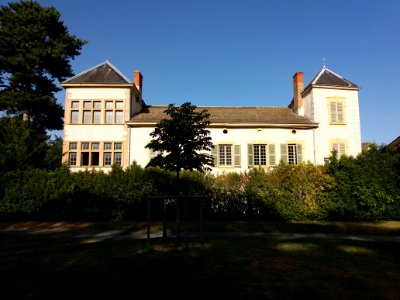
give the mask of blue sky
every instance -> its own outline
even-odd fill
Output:
[[[292,97],[292,77],[295,72],[303,71],[306,83],[322,68],[324,57],[328,68],[360,86],[359,94],[362,141],[386,144],[400,135],[400,123],[398,119],[400,107],[400,74],[400,1],[394,0],[369,1],[343,0],[328,1],[210,0],[194,1],[164,0],[117,0],[111,1],[67,0],[38,0],[43,6],[54,6],[61,14],[61,18],[71,33],[89,42],[84,47],[81,55],[71,62],[74,72],[78,73],[102,62],[107,59],[133,81],[133,70],[140,70],[143,75],[143,96],[147,104],[153,105],[174,103],[179,105],[186,101],[196,105],[235,106],[288,106]],[[64,91],[56,94],[61,104],[64,99]]]

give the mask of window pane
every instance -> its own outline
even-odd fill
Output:
[[[108,124],[112,124],[113,122],[113,112],[111,111],[106,111],[105,114],[105,123]]]
[[[111,165],[111,161],[112,157],[110,152],[105,152],[104,155],[104,165],[106,166]]]
[[[296,144],[289,144],[288,147],[288,163],[291,164],[297,164],[297,159]]]
[[[92,143],[92,145],[91,149],[94,150],[98,150],[99,148],[99,143]]]
[[[84,101],[84,108],[91,108],[91,102],[89,101]]]
[[[114,143],[114,149],[117,150],[121,150],[122,148],[122,143]]]
[[[116,111],[115,114],[115,123],[118,124],[122,124],[123,122],[123,112],[121,111]]]
[[[72,101],[71,104],[71,108],[75,109],[79,109],[79,101]]]
[[[113,101],[106,101],[106,108],[113,108]]]
[[[81,165],[84,166],[88,166],[89,164],[89,152],[82,152],[81,155]]]
[[[77,153],[75,152],[70,152],[69,155],[69,165],[76,165],[77,155]]]
[[[79,112],[77,111],[71,111],[71,123],[75,124],[78,123],[79,119]]]
[[[92,166],[98,166],[99,164],[99,152],[92,152],[91,155],[92,156],[91,163]]]
[[[112,143],[104,143],[104,150],[111,150],[112,148]]]
[[[122,159],[122,153],[118,152],[115,152],[114,155],[114,164],[119,165],[121,165]]]
[[[123,101],[116,101],[115,106],[117,109],[122,109],[123,107]]]
[[[254,145],[254,165],[266,165],[266,145]]]
[[[83,114],[83,123],[86,124],[90,124],[90,118],[91,116],[90,111],[84,111]]]
[[[219,161],[221,165],[231,165],[232,163],[232,145],[219,145]]]
[[[93,111],[93,123],[96,124],[100,124],[101,120],[101,111]]]
[[[94,101],[94,108],[98,109],[101,108],[101,101]]]
[[[77,143],[76,142],[72,142],[70,143],[69,144],[69,150],[76,150],[77,148]]]
[[[85,143],[87,142],[81,144],[81,149],[84,150],[89,150],[89,143]]]

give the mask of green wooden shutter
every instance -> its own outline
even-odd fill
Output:
[[[276,164],[276,159],[275,146],[274,144],[270,144],[268,145],[269,155],[269,165],[271,166],[275,166]]]
[[[331,115],[331,122],[338,122],[337,117],[337,115],[336,102],[332,102],[330,103]]]
[[[343,106],[341,102],[337,102],[337,122],[343,123],[344,121]]]
[[[236,167],[240,167],[241,165],[241,152],[240,145],[234,145],[234,166]]]
[[[253,144],[248,144],[248,167],[253,167],[254,163],[253,160]]]
[[[302,146],[301,144],[297,144],[296,146],[297,150],[296,148],[297,156],[297,164],[303,163],[302,162]]]
[[[213,145],[213,147],[211,153],[211,154],[213,158],[214,166],[218,166],[218,145]]]
[[[339,155],[345,155],[346,153],[345,145],[344,143],[340,143],[339,145],[338,143],[338,150],[339,148],[338,152],[341,154]]]
[[[288,162],[287,144],[282,144],[280,145],[281,155],[281,160],[286,163]]]

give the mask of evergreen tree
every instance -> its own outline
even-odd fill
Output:
[[[56,102],[55,93],[61,90],[58,86],[57,80],[61,81],[73,75],[69,61],[79,54],[82,47],[86,42],[69,34],[67,28],[60,19],[60,13],[53,7],[42,7],[37,1],[23,1],[10,3],[6,6],[0,6],[0,112],[13,116],[19,116],[36,124],[45,130],[59,130],[63,128],[63,107]]]

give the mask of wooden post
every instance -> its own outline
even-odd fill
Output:
[[[180,247],[180,204],[179,197],[177,197],[176,200],[177,205],[176,206],[176,246]]]
[[[185,210],[184,214],[185,230],[185,248],[187,248],[188,244],[188,227],[187,222],[188,224],[187,209],[187,198],[189,197],[185,196],[184,201],[184,210]]]
[[[167,228],[166,215],[167,199],[165,198],[163,198],[164,213],[163,220],[163,240],[165,241],[167,237]]]
[[[150,238],[150,199],[148,196],[147,201],[147,244],[149,244]]]

